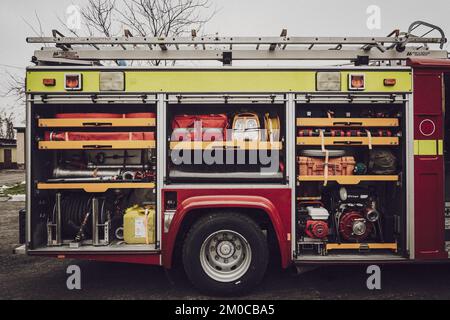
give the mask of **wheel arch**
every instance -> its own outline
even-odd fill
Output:
[[[258,196],[234,196],[225,195],[221,196],[196,196],[188,198],[181,202],[174,216],[168,232],[166,236],[162,252],[163,256],[163,265],[167,268],[171,268],[173,263],[176,246],[182,242],[186,232],[191,225],[198,219],[211,211],[230,210],[239,211],[246,215],[251,217],[256,223],[261,224],[268,223],[276,237],[277,247],[282,267],[285,268],[290,264],[290,243],[286,237],[290,230],[285,227],[277,208],[271,201],[266,198]]]

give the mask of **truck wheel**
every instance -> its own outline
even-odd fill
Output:
[[[183,264],[187,275],[192,284],[201,290],[210,293],[227,295],[241,293],[257,285],[264,276],[268,262],[268,247],[267,240],[259,226],[251,218],[232,212],[224,212],[209,215],[201,219],[192,226],[185,240],[183,248]]]

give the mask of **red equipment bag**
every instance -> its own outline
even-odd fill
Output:
[[[194,140],[194,134],[192,129],[184,128],[175,128],[172,133],[171,141],[189,141]]]
[[[195,132],[196,132],[194,128],[175,128],[172,133],[171,141],[195,141],[196,137],[195,136]],[[201,137],[196,139],[198,140],[210,142],[213,141],[224,141],[224,133],[222,129],[216,128],[203,128],[202,131]]]
[[[201,121],[203,129],[204,128],[220,128],[222,129],[227,128],[228,124],[228,119],[226,115],[227,114],[210,114],[208,115],[198,115],[196,121]]]
[[[94,118],[122,118],[124,114],[108,113],[57,113],[59,114],[55,114],[55,118],[60,118],[60,119],[64,118],[71,119]]]
[[[177,115],[173,118],[172,123],[172,129],[181,128],[190,128],[194,126],[194,122],[196,118],[196,116],[194,115]]]
[[[119,140],[123,141],[128,140],[154,140],[155,138],[154,132],[57,132],[53,132],[46,131],[44,137],[46,141],[84,141],[97,140],[112,141]]]
[[[227,128],[228,124],[228,119],[226,114],[211,114],[207,115],[205,114],[203,115],[177,115],[173,118],[172,123],[172,129],[181,128],[190,128],[194,127],[195,121],[201,121],[202,128],[219,128],[223,129]]]

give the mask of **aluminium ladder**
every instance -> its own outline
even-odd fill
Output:
[[[235,37],[199,36],[193,31],[191,37],[133,37],[127,29],[124,37],[66,37],[56,30],[53,31],[53,37],[31,37],[26,39],[28,43],[54,44],[56,47],[45,47],[35,51],[32,61],[38,65],[99,65],[103,61],[114,61],[118,64],[123,61],[132,60],[155,61],[173,61],[180,60],[203,61],[210,60],[221,61],[225,65],[231,65],[233,60],[336,60],[349,61],[358,65],[365,65],[377,63],[383,63],[393,65],[403,64],[407,58],[422,57],[441,59],[448,59],[448,52],[442,48],[447,41],[443,29],[422,21],[416,21],[409,27],[408,32],[402,32],[395,30],[386,37],[293,37],[286,35],[288,30],[284,29],[279,37]],[[426,32],[420,36],[413,35],[413,31],[420,27],[428,28]],[[439,33],[439,37],[427,37],[433,31]],[[439,49],[431,49],[429,45],[438,45]]]

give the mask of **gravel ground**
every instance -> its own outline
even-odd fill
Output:
[[[0,170],[0,186],[3,185],[9,185],[19,183],[24,181],[25,177],[24,170]]]
[[[24,206],[24,202],[1,202],[0,225],[0,299],[210,299],[210,297],[202,296],[186,282],[175,285],[168,281],[162,268],[140,265],[85,261],[58,260],[53,258],[31,257],[20,255],[13,255],[12,251],[18,241],[18,210]],[[274,269],[269,271],[263,283],[249,295],[242,297],[242,299],[414,299],[450,299],[450,265],[400,265],[382,267],[382,290],[370,291],[366,288],[366,279],[365,266],[344,266],[322,267],[297,276],[293,272]],[[66,287],[66,268],[71,264],[77,264],[82,270],[82,289],[78,291],[69,291]]]

